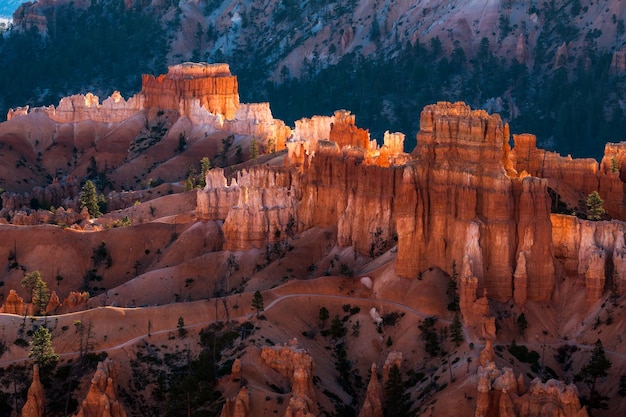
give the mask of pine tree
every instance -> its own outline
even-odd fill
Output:
[[[464,341],[463,334],[463,327],[458,314],[455,314],[454,318],[450,326],[450,335],[451,339],[457,347]]]
[[[46,283],[40,278],[36,283],[32,291],[32,299],[34,307],[35,314],[45,314],[45,310],[47,306],[50,299],[50,291],[48,288]]]
[[[411,411],[411,400],[410,396],[406,391],[404,383],[398,366],[395,363],[389,370],[388,378],[384,388],[384,397],[385,399],[383,413],[385,417],[407,417],[415,415]]]
[[[184,320],[182,316],[181,315],[178,319],[177,327],[178,331],[179,338],[184,338],[187,334],[187,330],[185,329],[185,325]]]
[[[39,271],[33,271],[33,272],[26,274],[24,278],[22,279],[21,284],[27,291],[30,296],[31,296],[31,301],[32,299],[33,291],[39,281],[41,281],[41,276]]]
[[[524,337],[525,333],[525,331],[528,327],[528,323],[525,314],[522,312],[518,317],[516,321],[516,325],[518,328],[522,337]]]
[[[32,339],[30,342],[30,348],[29,357],[34,359],[35,362],[39,367],[42,373],[53,370],[59,359],[59,355],[55,353],[52,343],[50,331],[44,326],[40,326],[33,334]]]
[[[326,322],[329,318],[329,313],[328,309],[324,306],[322,306],[319,310],[319,314],[320,328],[321,328],[325,327],[326,323]]]
[[[587,219],[589,220],[596,221],[601,220],[602,216],[605,212],[603,205],[604,202],[597,191],[593,191],[593,192],[589,194],[587,198],[586,203],[588,209],[587,214]]]
[[[602,343],[599,338],[595,344],[590,361],[584,366],[580,370],[575,376],[575,381],[581,381],[587,384],[590,390],[589,406],[592,408],[603,408],[602,399],[597,390],[596,386],[598,378],[607,377],[607,372],[613,364],[606,358]]]
[[[258,319],[260,312],[264,310],[264,304],[262,294],[258,290],[253,294],[252,306],[256,311],[256,315]]]
[[[98,202],[98,194],[95,186],[91,180],[87,180],[83,186],[79,197],[81,208],[86,207],[91,217],[97,217],[101,215]]]
[[[211,164],[209,158],[205,156],[200,160],[201,171],[198,183],[201,188],[204,188],[206,185],[206,176],[207,172],[211,169]]]

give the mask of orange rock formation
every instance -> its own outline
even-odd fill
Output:
[[[22,409],[22,417],[43,417],[44,413],[45,397],[44,387],[40,380],[38,365],[34,364],[33,367],[33,379],[31,385],[28,390],[26,403],[24,405]]]
[[[551,379],[543,384],[537,377],[531,382],[529,388],[525,391],[522,375],[516,380],[513,371],[509,368],[498,369],[491,358],[495,357],[492,353],[484,356],[481,352],[481,365],[478,369],[477,394],[475,417],[497,416],[504,417],[537,417],[549,415],[568,417],[588,417],[585,407],[581,407],[577,387],[573,384],[569,384]],[[483,356],[487,359],[483,362]]]
[[[249,397],[248,392],[246,387],[242,387],[237,396],[233,398],[226,400],[222,409],[220,416],[223,417],[248,417],[250,408],[249,401]]]
[[[194,101],[198,100],[202,106],[212,113],[223,115],[227,119],[233,119],[239,106],[239,99],[237,78],[231,74],[228,64],[186,63],[170,66],[167,74],[156,77],[152,75],[142,75],[142,93],[145,98],[145,108],[177,109],[181,115],[190,115]]]
[[[118,372],[117,368],[110,359],[98,363],[97,369],[92,379],[90,388],[77,413],[73,417],[94,417],[99,416],[122,417],[126,417],[126,412],[124,408],[117,399],[117,382]]]
[[[284,417],[311,417],[317,415],[318,409],[315,392],[313,386],[313,374],[314,366],[312,356],[304,349],[297,347],[297,340],[293,339],[287,346],[267,347],[263,347],[261,354],[261,358],[266,362],[266,364],[288,379],[291,383],[292,387],[292,395]]]
[[[359,417],[383,417],[383,389],[378,379],[376,369],[376,365],[372,363],[371,370],[371,375],[363,404],[359,413]]]

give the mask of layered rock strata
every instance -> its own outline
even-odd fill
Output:
[[[316,400],[316,395],[313,386],[313,376],[314,366],[313,359],[309,353],[304,349],[299,348],[295,339],[285,346],[269,347],[264,347],[261,353],[261,357],[269,367],[275,370],[290,381],[292,389],[291,396],[285,415],[287,417],[312,417],[318,414],[318,408]]]
[[[82,401],[78,411],[73,417],[92,417],[96,416],[117,417],[126,417],[127,415],[124,408],[117,399],[117,381],[119,370],[110,358],[98,363],[97,369],[91,381],[91,385],[85,399]]]
[[[31,385],[28,390],[26,402],[23,407],[21,417],[43,417],[44,413],[45,397],[44,387],[40,380],[38,364],[33,365],[33,379]]]
[[[524,251],[527,262],[526,296],[518,297],[522,303],[525,299],[546,300],[550,298],[554,284],[554,268],[549,247],[550,235],[549,198],[545,181],[530,177],[518,177],[509,159],[508,126],[503,124],[498,115],[489,115],[483,111],[473,111],[463,103],[439,103],[425,108],[421,116],[418,145],[413,152],[416,161],[409,162],[404,170],[401,184],[398,184],[397,201],[398,259],[395,267],[400,276],[413,277],[426,267],[435,265],[448,272],[454,260],[458,264],[466,253],[472,262],[473,275],[478,279],[478,290],[487,289],[490,296],[501,301],[513,296],[512,278],[520,251]]]
[[[199,100],[200,105],[212,113],[224,115],[225,119],[233,119],[239,106],[239,99],[237,77],[231,74],[228,64],[186,63],[170,66],[167,74],[156,77],[152,75],[142,75],[142,94],[145,98],[144,106],[148,108],[171,109],[177,109],[181,115],[190,115],[194,100]]]
[[[566,274],[572,276],[584,277],[587,299],[592,302],[598,300],[606,290],[614,291],[619,295],[626,294],[626,246],[624,238],[626,231],[626,223],[618,221],[605,221],[597,222],[589,221],[566,215],[552,214],[551,219],[553,226],[552,243],[556,260],[562,264]]]
[[[485,366],[479,366],[478,371],[477,395],[475,417],[482,417],[495,415],[503,417],[537,417],[551,415],[566,417],[587,417],[588,413],[585,408],[580,405],[579,394],[575,385],[551,379],[543,384],[537,377],[531,382],[528,390],[524,392],[523,381],[519,385],[519,380],[515,378],[513,371],[509,368],[498,369],[494,362],[490,362]]]

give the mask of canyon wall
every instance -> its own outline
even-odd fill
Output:
[[[525,299],[546,300],[550,299],[554,283],[554,270],[550,249],[550,205],[545,181],[529,177],[518,177],[509,159],[508,126],[503,124],[498,115],[489,115],[483,111],[473,111],[463,103],[440,103],[425,107],[421,115],[421,128],[417,137],[418,145],[412,154],[416,159],[406,165],[398,192],[397,205],[398,256],[396,267],[398,274],[405,277],[413,277],[427,267],[435,266],[450,272],[453,261],[460,266],[464,258],[472,263],[472,275],[478,279],[478,292],[487,289],[489,297],[504,301],[513,296],[513,276],[520,251],[527,259],[527,287],[516,289],[528,293],[518,300],[523,303]]]
[[[339,246],[353,246],[361,253],[376,256],[398,243],[396,270],[401,277],[414,278],[424,269],[435,266],[451,273],[452,264],[465,268],[464,263],[470,262],[471,276],[476,278],[478,294],[487,289],[488,296],[502,301],[514,297],[521,306],[528,300],[549,300],[552,294],[555,273],[551,248],[550,198],[547,189],[547,180],[516,173],[508,144],[508,126],[503,124],[499,116],[472,110],[463,103],[440,103],[426,107],[422,113],[418,144],[411,157],[402,151],[403,134],[386,134],[383,147],[370,140],[367,132],[356,127],[354,118],[349,112],[337,111],[333,117],[304,120],[296,124],[293,139],[287,142],[288,151],[284,170],[279,174],[276,168],[260,167],[227,185],[224,173],[207,174],[207,188],[198,193],[197,215],[205,219],[225,219],[224,232],[227,248],[241,250],[272,242],[285,230],[285,219],[294,218],[299,231],[315,226],[337,227]],[[270,178],[284,178],[277,187]],[[329,140],[314,137],[327,134]],[[246,177],[249,185],[241,183]]]

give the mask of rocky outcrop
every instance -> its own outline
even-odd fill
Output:
[[[623,203],[626,192],[626,169],[622,175],[622,167],[626,167],[626,143],[609,143],[605,146],[604,155],[600,164],[592,158],[574,159],[570,156],[564,157],[554,152],[550,152],[536,147],[536,136],[529,134],[513,135],[515,144],[511,154],[511,159],[516,170],[520,172],[525,171],[530,175],[548,180],[548,186],[559,195],[559,201],[565,202],[569,209],[584,212],[584,204],[580,204],[592,191],[597,191],[604,200],[604,207],[609,215],[614,219],[626,220],[626,207]]]
[[[31,385],[28,390],[26,402],[23,407],[21,417],[43,417],[44,413],[45,397],[44,387],[40,380],[38,364],[33,365],[33,377]]]
[[[226,400],[222,409],[220,416],[223,417],[248,417],[250,408],[249,399],[249,395],[246,387],[242,387],[237,396]]]
[[[264,153],[268,153],[278,151],[285,149],[287,140],[291,135],[291,130],[283,121],[273,118],[269,103],[240,104],[235,115],[233,120],[224,120],[223,129],[237,134],[251,136],[260,139]]]
[[[47,106],[30,109],[27,107],[14,109],[10,109],[7,115],[7,121],[14,117],[34,112],[39,112],[44,113],[52,120],[58,123],[77,123],[88,120],[106,123],[119,123],[129,118],[143,108],[144,100],[143,95],[136,95],[126,100],[121,95],[119,91],[115,91],[111,96],[106,99],[100,105],[99,97],[89,93],[85,95],[80,94],[62,98],[57,106]]]
[[[237,182],[239,190],[237,203],[230,209],[224,222],[223,228],[226,250],[243,250],[251,248],[265,248],[267,244],[283,241],[297,231],[297,224],[296,201],[297,186],[291,182],[295,180],[288,171],[264,169],[255,169],[238,174]]]
[[[53,312],[61,305],[60,300],[56,292],[57,291],[52,291],[51,295],[45,310],[46,314],[49,314]]]
[[[355,124],[355,115],[352,115],[349,111],[339,110],[334,113],[334,122],[331,123],[329,135],[329,140],[336,143],[341,148],[346,146],[355,147],[359,147],[363,149],[368,149],[370,142],[370,137],[368,131],[357,127]]]
[[[519,252],[523,250],[527,259],[532,258],[533,271],[527,270],[528,285],[526,289],[528,299],[545,300],[550,299],[554,284],[554,270],[549,247],[541,246],[541,242],[549,242],[550,231],[549,210],[549,198],[545,182],[527,177],[518,177],[510,158],[508,126],[503,124],[498,115],[489,115],[483,111],[473,111],[463,103],[440,103],[426,107],[422,112],[416,148],[412,154],[418,161],[408,163],[404,170],[401,183],[397,185],[397,210],[398,256],[396,267],[398,274],[405,277],[413,277],[426,267],[434,266],[449,271],[453,262],[459,262],[468,252],[473,264],[473,275],[478,279],[478,290],[487,289],[489,296],[502,301],[513,296],[512,279]]]
[[[498,369],[494,361],[487,361],[484,365],[478,366],[477,379],[477,395],[475,413],[475,417],[495,416],[506,417],[537,417],[549,415],[568,417],[588,417],[585,407],[581,407],[577,387],[573,384],[565,384],[564,382],[551,379],[543,384],[537,377],[532,381],[527,391],[525,390],[522,376],[516,379],[512,369],[508,368]],[[481,364],[483,363],[481,355]]]
[[[200,105],[211,113],[223,115],[225,119],[231,120],[235,117],[239,104],[239,99],[237,78],[231,74],[228,64],[188,63],[185,63],[168,67],[168,73],[159,76],[147,75],[142,75],[142,89],[141,93],[145,98],[144,107],[151,108],[178,110],[180,115],[189,116],[192,112],[194,101],[198,101]]]
[[[0,312],[8,314],[22,315],[29,314],[32,309],[30,305],[24,302],[23,298],[19,296],[15,290],[11,289],[8,294],[6,298],[4,303],[0,309]]]
[[[389,353],[387,357],[383,366],[382,373],[382,384],[384,387],[387,383],[390,369],[395,366],[400,370],[402,370],[402,361],[403,357],[402,352],[394,351]]]
[[[625,290],[624,280],[626,275],[623,268],[626,249],[624,242],[624,233],[626,233],[626,223],[618,221],[600,221],[596,222],[584,220],[573,216],[553,214],[550,219],[553,225],[552,236],[552,243],[556,260],[561,263],[567,276],[583,277],[587,288],[586,296],[589,301],[594,301],[600,298],[605,290],[616,291],[618,295],[623,295]],[[613,288],[606,288],[606,282],[612,280]]]
[[[78,411],[73,417],[126,417],[126,412],[123,406],[119,402],[117,398],[117,380],[119,371],[111,359],[107,359],[98,363],[97,369],[92,379],[90,388],[84,400],[82,401]]]
[[[312,357],[306,350],[298,347],[297,340],[293,339],[287,346],[281,346],[263,347],[261,357],[269,367],[275,370],[290,381],[292,387],[290,400],[285,415],[291,417],[305,417],[317,415],[318,409],[315,392],[313,386],[313,374],[314,366]]]
[[[86,305],[87,301],[89,298],[89,292],[77,292],[73,291],[63,300],[62,307],[68,311],[73,310],[81,308]]]
[[[383,389],[378,379],[376,368],[376,364],[373,363],[371,367],[371,375],[363,404],[359,413],[359,417],[383,417]]]

